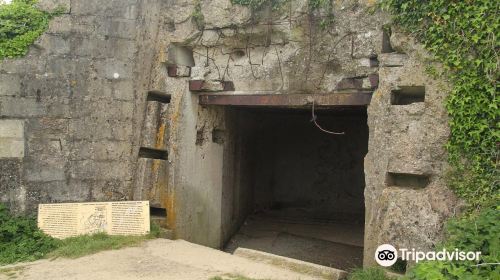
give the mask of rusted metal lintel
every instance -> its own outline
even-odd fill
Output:
[[[231,95],[209,94],[199,95],[199,105],[214,105],[237,106],[241,106],[292,107],[302,107],[311,105],[314,100],[315,106],[364,106],[370,104],[372,93],[370,92],[361,92],[357,93],[344,93],[322,94],[249,94],[243,95],[239,94]]]

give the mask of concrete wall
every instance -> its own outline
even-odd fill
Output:
[[[113,1],[53,1],[45,0],[40,2],[40,6],[50,10],[61,4],[65,9],[64,13],[51,21],[48,31],[38,39],[26,57],[18,59],[6,59],[0,62],[0,140],[2,144],[0,155],[0,201],[9,204],[12,209],[20,211],[34,211],[40,202],[115,200],[130,199],[133,186],[134,167],[137,154],[138,125],[144,111],[143,104],[147,88],[152,60],[148,49],[154,49],[160,1],[141,0]]]
[[[239,164],[241,156],[249,152],[237,150],[244,142],[221,142],[212,136],[213,131],[241,125],[232,114],[218,108],[204,108],[198,105],[197,91],[222,90],[222,80],[236,89],[225,94],[356,93],[374,91],[380,83],[368,111],[369,151],[365,161],[366,188],[365,193],[366,219],[365,264],[372,264],[373,249],[380,243],[428,248],[440,239],[443,220],[453,214],[456,201],[443,180],[446,158],[443,146],[447,139],[446,113],[443,104],[447,88],[425,74],[425,65],[432,62],[416,43],[405,37],[391,36],[395,53],[384,53],[383,25],[389,22],[388,16],[380,12],[369,13],[374,1],[333,1],[334,24],[322,29],[318,21],[327,11],[309,11],[307,1],[295,0],[276,11],[265,10],[253,13],[246,7],[231,4],[231,0],[130,0],[94,1],[45,0],[45,9],[63,2],[66,12],[52,21],[49,30],[36,43],[25,58],[4,60],[0,64],[0,142],[4,148],[0,148],[0,199],[16,211],[34,211],[38,202],[48,202],[133,199],[135,170],[141,137],[147,90],[159,90],[173,96],[169,105],[168,190],[162,205],[167,209],[167,223],[177,237],[219,248],[226,237],[241,222],[240,215],[248,211],[246,187],[242,184],[251,173],[240,174],[238,170],[252,170]],[[405,86],[426,86],[425,103],[402,106],[391,106],[391,92]],[[390,175],[425,176],[430,182],[420,190],[392,185],[399,180],[385,180]],[[193,52],[193,58],[176,59],[169,51],[173,46],[182,46]],[[200,7],[204,23],[198,26],[193,16]],[[204,86],[191,92],[187,86],[190,80]],[[325,174],[325,183],[337,171],[332,170]],[[167,66],[180,71],[170,76]]]
[[[174,175],[171,180],[174,219],[171,225],[180,237],[218,248],[239,223],[234,213],[244,213],[246,208],[239,208],[236,197],[243,193],[238,180],[221,174],[239,174],[238,152],[228,144],[219,150],[212,141],[204,141],[197,148],[196,141],[213,129],[227,129],[229,115],[215,119],[213,108],[201,109],[196,102],[196,93],[222,90],[221,81],[232,82],[235,90],[223,94],[263,94],[317,93],[336,94],[376,91],[368,113],[370,132],[369,152],[365,162],[366,189],[364,193],[366,214],[365,264],[371,264],[374,249],[378,243],[392,243],[397,246],[408,245],[403,240],[410,238],[415,246],[427,247],[440,239],[443,221],[452,214],[451,210],[456,203],[442,178],[446,161],[443,147],[448,135],[442,131],[446,126],[446,113],[442,104],[447,90],[436,91],[436,98],[427,97],[424,105],[434,109],[425,110],[402,106],[391,106],[392,89],[376,90],[379,83],[393,87],[425,84],[433,93],[427,81],[431,79],[420,72],[428,61],[425,55],[393,45],[396,52],[387,53],[388,37],[383,35],[383,25],[390,21],[386,14],[368,12],[374,1],[334,1],[335,24],[322,30],[317,21],[323,12],[308,12],[307,1],[293,1],[283,10],[253,13],[245,7],[234,5],[228,0],[199,1],[204,19],[204,26],[197,26],[192,17],[196,2],[179,0],[171,3],[171,8],[163,17],[163,26],[159,32],[159,45],[164,46],[157,55],[159,63],[153,70],[153,87],[173,93],[172,142],[171,160]],[[188,77],[165,77],[164,63],[169,64],[168,46],[181,45],[193,50],[194,64]],[[406,190],[387,188],[386,178],[390,172],[419,175],[422,170],[432,170],[431,183],[426,190]],[[187,88],[188,80],[204,82],[191,93]],[[425,226],[409,225],[412,220],[425,221]],[[437,190],[439,203],[428,193]],[[441,132],[437,134],[430,133],[436,123]],[[409,72],[404,81],[402,69]],[[413,150],[415,140],[420,148]],[[205,133],[196,133],[203,126]],[[415,208],[426,210],[414,212]],[[414,205],[404,209],[403,205]]]
[[[442,236],[444,223],[451,216],[458,212],[456,197],[446,186],[447,154],[444,146],[449,134],[446,109],[444,105],[449,86],[446,82],[434,78],[425,71],[427,64],[432,64],[436,67],[441,67],[430,60],[429,55],[411,38],[395,30],[391,38],[392,45],[400,54],[381,55],[380,84],[379,88],[374,94],[368,110],[368,125],[370,129],[369,151],[365,160],[366,188],[365,192],[366,210],[364,265],[375,265],[373,256],[378,244],[391,244],[398,248],[419,248],[423,250],[430,250]],[[395,91],[414,87],[425,88],[424,100],[410,104],[396,105],[391,98]],[[415,176],[425,179],[423,184],[410,184]],[[394,175],[399,176],[398,180],[390,180]],[[399,63],[394,63],[398,57]]]

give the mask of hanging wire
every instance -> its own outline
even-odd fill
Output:
[[[322,131],[326,133],[332,134],[335,135],[343,135],[346,133],[344,132],[335,132],[327,130],[321,127],[316,121],[317,117],[315,113],[315,101],[313,98],[312,103],[312,117],[311,122],[315,122],[313,123]]]

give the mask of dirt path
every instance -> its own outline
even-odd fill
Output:
[[[231,279],[227,275],[239,275],[254,279],[315,279],[309,276],[289,271],[273,266],[259,263],[223,252],[180,240],[175,241],[162,239],[145,242],[141,247],[136,247],[104,252],[76,259],[41,260],[36,262],[4,267],[0,267],[0,279],[17,279],[86,280],[91,279],[96,280],[159,279],[191,280],[200,279],[207,280],[213,277],[226,275],[226,279]]]

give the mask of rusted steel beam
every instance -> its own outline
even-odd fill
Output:
[[[356,93],[343,93],[321,94],[248,94],[244,95],[240,94],[233,95],[209,94],[204,94],[199,96],[199,105],[214,105],[237,106],[264,106],[271,107],[275,106],[282,107],[299,107],[310,106],[314,102],[315,106],[321,107],[324,106],[364,106],[370,104],[372,93],[370,92],[360,92]]]

